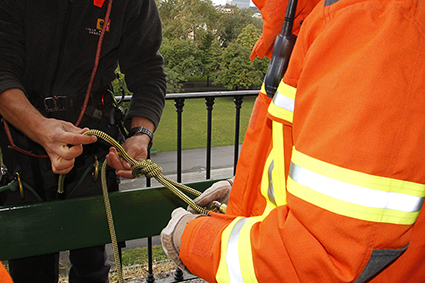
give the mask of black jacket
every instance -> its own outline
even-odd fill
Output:
[[[84,97],[93,66],[100,32],[99,22],[104,19],[108,3],[106,0],[101,9],[95,6],[92,0],[0,0],[0,93],[11,88],[19,88],[23,90],[34,105],[39,104],[37,108],[44,108],[43,101],[45,97],[61,96],[74,97]],[[118,62],[122,71],[126,76],[126,80],[129,90],[134,93],[127,117],[140,116],[150,120],[157,126],[163,109],[165,93],[165,74],[163,68],[163,59],[158,50],[162,41],[161,24],[157,8],[154,0],[115,0],[112,5],[110,20],[110,29],[106,32],[103,42],[99,66],[93,88],[93,93],[105,90],[115,77],[114,72]],[[59,118],[75,123],[75,115],[68,119],[61,116]]]

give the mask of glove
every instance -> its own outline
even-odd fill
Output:
[[[224,181],[220,181],[215,183],[201,194],[201,195],[193,200],[198,205],[202,207],[206,207],[215,200],[221,204],[228,204],[229,197],[233,182],[233,178]],[[190,213],[197,214],[198,212],[189,206],[187,209]]]
[[[177,266],[183,270],[188,271],[184,264],[182,262],[179,256],[180,249],[181,243],[181,238],[184,230],[188,222],[196,218],[201,217],[206,217],[208,216],[197,214],[197,215],[190,213],[181,207],[176,209],[172,212],[170,221],[167,225],[162,231],[160,235],[162,246],[164,251],[167,255]]]

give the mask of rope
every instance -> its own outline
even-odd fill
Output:
[[[106,179],[106,171],[107,163],[108,162],[104,161],[102,167],[101,172],[102,190],[105,208],[107,217],[108,225],[110,233],[114,256],[115,264],[117,270],[118,282],[123,283],[124,282],[121,262],[119,254],[118,245],[112,214],[107,186]]]
[[[117,141],[102,131],[96,130],[89,130],[84,133],[86,135],[93,135],[104,140],[117,149],[120,156],[132,165],[132,176],[136,178],[144,175],[149,178],[154,178],[164,186],[170,190],[187,204],[200,213],[207,215],[209,210],[197,205],[194,201],[181,191],[182,190],[195,196],[200,196],[201,192],[187,186],[174,181],[166,177],[162,173],[162,168],[160,167],[149,159],[140,161],[137,161],[130,156],[128,154]],[[106,180],[106,176],[107,162],[104,160],[101,171],[101,176],[102,190],[110,234],[117,271],[119,283],[124,283],[123,279],[121,261],[119,255],[118,246],[109,198],[108,190]],[[58,193],[63,193],[65,175],[61,174],[59,177],[58,188]],[[212,204],[210,207],[212,211],[217,211],[217,208]]]
[[[107,29],[111,11],[112,5],[113,0],[109,0],[102,29],[100,34],[96,51],[95,60],[91,75],[86,93],[82,108],[80,112],[80,114],[75,124],[75,126],[79,126],[86,111],[86,110],[93,85],[96,74],[98,68],[102,46],[103,41],[105,33]]]
[[[140,161],[137,161],[130,156],[128,154],[117,141],[105,133],[101,131],[97,130],[89,130],[84,133],[86,135],[93,135],[104,140],[117,149],[120,156],[132,165],[132,176],[136,178],[140,177],[144,175],[149,178],[154,178],[164,186],[170,190],[179,197],[186,203],[198,212],[202,214],[208,215],[208,210],[196,204],[194,201],[181,191],[182,190],[195,196],[200,196],[201,192],[182,184],[176,182],[166,177],[162,173],[162,168],[160,167],[149,159]],[[58,188],[63,191],[63,186]]]

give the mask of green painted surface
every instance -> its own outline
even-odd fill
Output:
[[[0,207],[0,260],[5,260],[43,254],[96,245],[110,243],[110,239],[103,199],[101,195],[97,196],[39,203],[31,205]],[[118,241],[122,241],[159,235],[161,231],[168,223],[172,210],[180,206],[186,207],[188,206],[165,187],[153,187],[122,192],[114,192],[109,195]],[[208,180],[200,182],[186,184],[202,192],[217,180]]]

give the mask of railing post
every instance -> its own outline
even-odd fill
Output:
[[[205,101],[207,107],[206,108],[208,112],[207,127],[207,142],[206,171],[206,179],[210,179],[211,177],[211,149],[212,129],[212,112],[215,98],[213,97],[207,97],[206,96]]]
[[[235,96],[234,99],[235,106],[236,110],[235,127],[235,135],[234,154],[234,176],[236,173],[236,167],[238,159],[239,153],[239,143],[240,123],[240,109],[242,108],[243,98],[242,96]]]
[[[182,115],[184,104],[185,99],[183,98],[176,98],[174,104],[176,108],[175,109],[177,113],[177,182],[181,182],[182,176]]]
[[[153,268],[152,251],[152,237],[148,237],[148,273],[146,278],[146,282],[150,283],[155,282],[155,279],[153,273]]]
[[[146,278],[146,282],[151,283],[153,283],[155,280],[153,272],[153,268],[152,249],[152,237],[148,237],[147,239],[148,243],[147,242],[148,260],[148,273]],[[151,187],[151,179],[147,177],[146,178],[146,187]],[[149,149],[147,158],[150,159],[150,151]]]
[[[179,267],[177,267],[174,273],[174,280],[178,282],[181,281],[183,281],[184,277],[184,273],[183,272]]]

